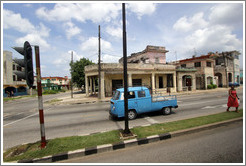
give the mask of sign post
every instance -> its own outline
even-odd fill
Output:
[[[35,46],[36,65],[37,82],[38,96],[39,115],[40,123],[41,140],[41,149],[45,148],[46,146],[45,132],[44,121],[43,106],[42,91],[41,82],[41,78],[40,61],[39,50],[39,46]]]

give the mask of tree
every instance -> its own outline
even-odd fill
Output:
[[[81,85],[85,85],[85,75],[84,70],[85,66],[94,64],[93,62],[88,59],[84,58],[83,58],[78,61],[77,61],[72,64],[70,63],[72,78],[74,85],[75,83],[77,87],[80,88],[83,86]]]

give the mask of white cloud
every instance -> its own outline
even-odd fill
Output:
[[[69,64],[71,61],[71,56],[72,56],[71,54],[72,50],[70,50],[70,51],[62,53],[59,57],[60,58],[56,58],[53,62],[54,65],[59,66],[66,66],[66,67],[69,72]],[[83,58],[83,56],[78,54],[76,51],[73,51],[73,61],[77,61],[82,58]]]
[[[91,59],[93,56],[96,57],[95,55],[99,54],[98,53],[98,38],[96,37],[90,37],[90,38],[81,44],[81,49],[84,53],[83,54],[87,55],[87,57]],[[104,50],[112,50],[112,48],[111,43],[102,39],[101,40],[101,48],[102,52]]]
[[[50,10],[44,7],[39,8],[36,12],[36,15],[40,18],[50,21],[71,21],[71,19],[74,19],[78,21],[83,22],[90,20],[95,23],[104,22],[102,21],[108,22],[114,19],[118,16],[121,9],[121,5],[119,4],[105,3],[91,3],[93,4],[85,3],[81,3],[75,4],[69,3],[71,4],[65,3],[58,3],[60,4],[55,4],[54,9]]]
[[[114,28],[116,27],[109,26],[106,28],[106,32],[110,35],[117,38],[122,38],[122,28],[118,27]]]
[[[103,64],[104,63],[118,63],[118,60],[121,58],[119,57],[107,54],[104,54],[102,57]]]
[[[186,37],[185,40],[185,44],[187,47],[187,49],[191,49],[195,48],[198,50],[203,50],[205,54],[211,51],[213,52],[220,51],[227,51],[238,50],[242,47],[242,43],[243,42],[238,39],[237,39],[236,35],[232,34],[231,30],[228,27],[220,25],[215,26],[202,29],[197,30],[192,34]]]
[[[150,15],[155,12],[156,8],[156,4],[150,3],[145,3],[141,2],[143,3],[131,3],[127,4],[127,8],[129,8],[129,10],[137,15],[138,19],[142,19],[140,18],[144,15]]]
[[[195,13],[193,17],[188,18],[185,16],[180,18],[173,26],[173,28],[177,31],[183,32],[187,32],[192,31],[192,30],[206,27],[208,24],[209,23],[205,21],[203,17],[205,15],[201,12],[199,13]]]
[[[44,39],[50,36],[49,35],[50,29],[45,26],[44,24],[40,23],[39,26],[35,26],[29,22],[29,20],[24,18],[19,14],[15,13],[12,11],[4,9],[3,11],[4,15],[3,17],[4,19],[3,21],[4,29],[13,29],[22,33],[27,34],[23,37],[22,37],[15,39],[16,44],[19,45],[24,45],[22,44],[26,41],[29,41],[31,45],[39,45],[43,50],[47,50],[50,46],[46,40]],[[21,27],[20,25],[21,23]]]
[[[64,24],[64,25],[66,29],[66,33],[67,39],[71,39],[70,38],[81,33],[81,30],[71,22],[68,22]]]
[[[50,45],[47,42],[47,41],[43,39],[40,35],[36,33],[31,33],[33,34],[28,34],[25,36],[17,39],[14,41],[18,44],[16,45],[24,45],[22,44],[26,41],[30,41],[28,42],[32,45],[38,45],[40,47],[41,51],[46,51],[49,47],[50,49]]]
[[[18,31],[23,33],[27,33],[31,32],[35,30],[35,27],[30,23],[28,19],[22,18],[20,14],[17,14],[12,11],[5,9],[3,9],[3,28],[5,29],[9,29],[11,28]]]
[[[234,28],[236,28],[235,25],[237,26],[240,24],[242,24],[243,16],[243,4],[241,3],[228,3],[224,4],[220,4],[216,5],[210,9],[211,11],[209,17],[210,22],[212,25],[217,24],[221,24],[225,25],[230,26],[234,25]]]

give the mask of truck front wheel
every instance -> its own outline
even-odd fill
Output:
[[[128,119],[131,120],[135,119],[137,116],[137,112],[136,114],[135,110],[129,110],[128,113]]]
[[[171,108],[169,107],[164,107],[166,108],[162,108],[162,111],[164,115],[168,115],[171,114]]]

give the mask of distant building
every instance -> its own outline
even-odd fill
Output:
[[[143,51],[135,53],[132,53],[131,56],[127,57],[127,62],[130,63],[143,63],[148,64],[146,63],[161,64],[166,64],[166,53],[169,51],[165,49],[165,47],[156,46],[152,46],[148,45]],[[123,63],[123,59],[122,57],[119,61],[119,63]]]
[[[215,65],[214,70],[215,76],[218,76],[218,83],[219,87],[228,87],[229,83],[233,82],[234,83],[240,83],[240,74],[239,61],[239,57],[240,53],[237,51],[232,51],[228,52],[216,53]]]
[[[67,76],[63,77],[42,77],[41,80],[42,88],[45,90],[56,90],[65,89],[69,89],[69,85],[70,81]]]

